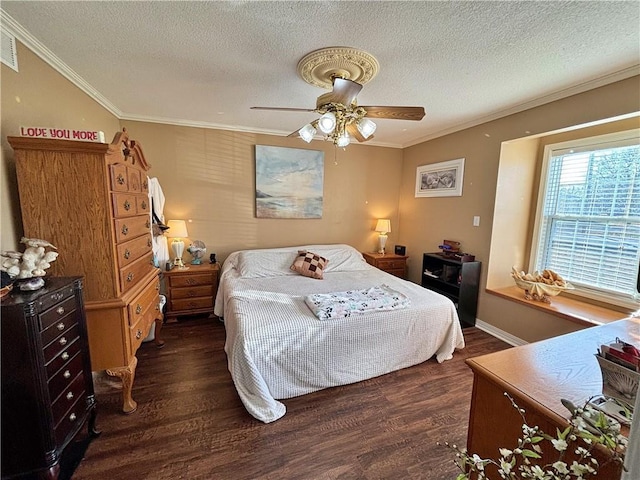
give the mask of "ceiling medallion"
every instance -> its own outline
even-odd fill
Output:
[[[369,53],[350,47],[329,47],[316,50],[304,56],[297,65],[297,72],[304,81],[312,85],[327,89],[332,89],[334,77],[343,78],[364,85],[375,77],[379,69],[378,61]]]

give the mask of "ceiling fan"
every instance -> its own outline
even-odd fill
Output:
[[[370,118],[410,120],[419,121],[425,116],[424,107],[392,106],[358,106],[356,99],[364,84],[376,75],[379,67],[376,59],[368,53],[348,47],[331,47],[312,52],[301,59],[298,65],[298,73],[308,83],[325,88],[332,88],[331,92],[320,95],[317,99],[315,108],[259,107],[250,107],[260,110],[298,111],[315,112],[321,116],[288,136],[299,136],[308,143],[313,139],[318,129],[338,147],[347,147],[353,138],[362,143],[372,138],[377,125]]]

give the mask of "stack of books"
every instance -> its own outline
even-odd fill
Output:
[[[640,348],[616,338],[616,341],[605,345],[601,345],[597,357],[602,372],[603,380],[603,394],[614,397],[634,405],[640,380]]]

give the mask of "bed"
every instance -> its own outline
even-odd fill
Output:
[[[239,251],[231,253],[223,263],[214,313],[223,320],[226,331],[225,351],[228,359],[228,367],[241,401],[252,416],[266,424],[285,416],[286,408],[280,400],[295,397],[329,387],[353,383],[421,363],[433,357],[439,362],[451,359],[455,350],[464,348],[464,339],[455,307],[448,298],[408,281],[395,277],[368,264],[357,250],[348,245],[309,245],[296,247]],[[311,299],[325,298],[337,293],[369,291],[378,286],[395,293],[393,298],[404,300],[380,310],[346,313],[336,318],[319,318],[312,309]],[[328,261],[322,270],[321,279],[304,276],[290,268],[300,252],[310,252]]]

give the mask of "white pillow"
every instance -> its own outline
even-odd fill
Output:
[[[278,249],[263,249],[261,250],[251,250],[243,251],[239,253],[236,267],[241,277],[248,278],[270,277],[286,275],[295,275],[295,272],[291,271],[290,267],[297,255],[297,250],[285,251]]]
[[[298,251],[303,250],[315,253],[329,260],[324,272],[365,270],[369,267],[359,251],[351,246],[344,244],[322,244],[320,245],[311,245],[265,249],[246,250],[238,252],[235,266],[241,276],[247,278],[271,277],[285,275],[294,275],[297,274],[289,269],[297,257]]]

